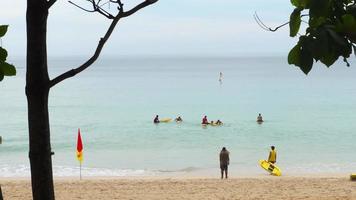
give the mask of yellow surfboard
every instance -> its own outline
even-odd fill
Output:
[[[264,160],[260,160],[259,163],[261,167],[273,175],[277,176],[281,176],[282,174],[280,169],[274,164],[267,162],[269,161]]]
[[[354,173],[350,175],[350,180],[355,181],[356,181],[356,173]]]
[[[159,120],[161,121],[159,122],[166,123],[167,123],[171,121],[173,119],[169,118],[164,118]]]

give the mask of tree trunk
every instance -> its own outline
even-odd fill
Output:
[[[27,26],[27,56],[26,87],[26,93],[28,105],[29,144],[29,155],[31,170],[32,196],[34,200],[54,200],[53,176],[52,171],[51,149],[50,138],[50,132],[48,110],[49,78],[48,74],[47,63],[46,36],[48,9],[46,0],[27,0],[27,12],[26,16]]]
[[[0,200],[3,200],[2,190],[1,189],[1,184],[0,186]]]

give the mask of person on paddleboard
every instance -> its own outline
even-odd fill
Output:
[[[157,114],[153,121],[155,123],[160,123],[159,118],[159,116]]]
[[[178,116],[175,120],[177,122],[182,122],[183,121],[181,117],[182,116]]]
[[[257,118],[257,122],[259,123],[262,123],[263,121],[263,119],[261,114],[260,112]]]
[[[221,85],[222,83],[223,77],[223,73],[221,71],[219,74],[219,81]]]
[[[230,162],[229,157],[229,152],[224,146],[221,151],[219,156],[220,160],[221,177],[221,179],[223,179],[224,171],[225,173],[225,177],[227,180],[228,176],[228,170],[229,160]]]
[[[271,150],[269,154],[268,161],[269,162],[273,164],[277,163],[276,162],[277,156],[277,152],[275,150],[275,146],[271,146]]]
[[[207,118],[207,116],[204,116],[202,120],[202,124],[207,125],[205,124],[209,124],[209,122]]]

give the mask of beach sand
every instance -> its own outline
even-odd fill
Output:
[[[114,199],[127,200],[155,200],[159,199],[176,200],[199,200],[203,199],[210,200],[259,199],[263,199],[284,200],[289,199],[298,200],[329,200],[334,199],[347,200],[351,199],[356,200],[356,182],[351,182],[348,177],[268,177],[246,178],[234,178],[226,180],[207,178],[123,178],[90,178],[79,181],[73,178],[55,178],[55,192],[57,200],[75,200],[79,199],[92,200],[110,200]],[[31,195],[30,180],[21,179],[2,179],[0,180],[5,200],[24,200],[31,199]]]

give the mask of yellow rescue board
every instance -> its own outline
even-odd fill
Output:
[[[277,176],[281,176],[282,174],[280,169],[274,164],[267,162],[269,161],[264,160],[260,160],[259,163],[261,167],[273,175]]]
[[[169,118],[163,118],[165,119],[160,119],[160,122],[165,123],[169,122],[173,119]]]
[[[350,180],[355,181],[356,181],[356,173],[354,173],[350,175]]]

